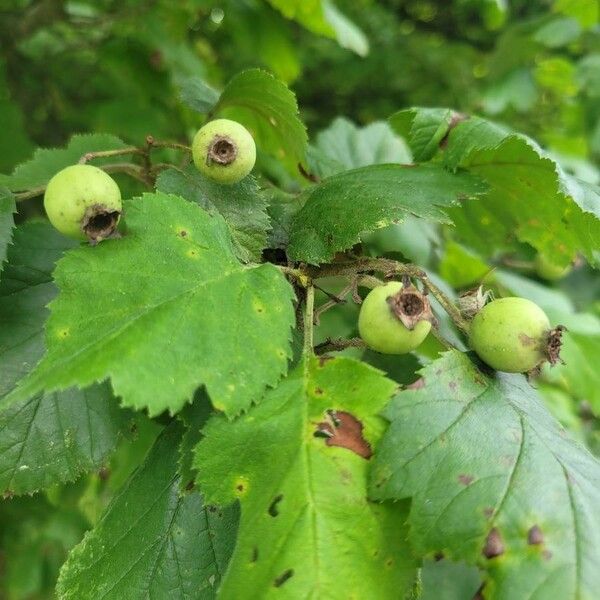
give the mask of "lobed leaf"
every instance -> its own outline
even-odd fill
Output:
[[[166,410],[177,412],[190,400],[198,386],[205,385],[215,407],[231,415],[245,409],[285,372],[289,355],[290,329],[294,320],[292,288],[278,269],[272,265],[244,266],[236,259],[226,223],[220,215],[212,215],[179,197],[156,193],[125,203],[128,230],[122,239],[108,240],[95,247],[82,247],[70,251],[57,265],[54,277],[61,293],[52,304],[46,331],[48,352],[31,376],[3,401],[5,405],[44,389],[50,391],[77,385],[81,387],[110,377],[115,393],[122,398],[123,405],[139,409],[146,408],[151,416]]]
[[[156,186],[157,191],[177,195],[195,202],[208,212],[221,214],[228,226],[234,243],[236,256],[243,262],[258,261],[266,244],[267,232],[270,226],[269,219],[266,209],[266,202],[260,191],[256,182],[252,177],[247,177],[237,184],[224,186],[209,180],[201,175],[196,168],[190,166],[183,170],[170,169],[162,172],[157,179]]]
[[[600,555],[600,464],[587,451],[570,440],[549,414],[536,393],[521,375],[497,374],[493,379],[478,371],[464,354],[452,350],[422,371],[424,384],[421,388],[403,391],[383,411],[390,425],[379,447],[371,474],[371,496],[380,500],[412,497],[409,525],[412,545],[421,556],[442,552],[448,558],[477,564],[486,570],[485,595],[497,599],[556,597],[567,600],[595,597],[600,581],[594,558]]]
[[[121,434],[126,428],[131,415],[126,411],[120,410],[107,385],[96,385],[84,390],[71,389],[63,392],[25,396],[19,401],[0,412],[0,490],[8,495],[30,493],[57,483],[74,480],[84,471],[100,467],[114,448]],[[45,305],[57,294],[51,275],[55,262],[66,249],[73,247],[74,243],[61,236],[45,222],[31,222],[16,228],[14,246],[9,247],[9,258],[0,289],[0,398],[5,397],[34,367],[44,352],[43,328],[48,312]]]
[[[293,218],[290,236],[289,255],[292,259],[316,264],[330,260],[339,251],[346,250],[359,241],[362,234],[402,221],[410,214],[439,222],[449,222],[445,209],[458,202],[483,192],[486,188],[479,179],[466,173],[453,174],[437,165],[399,165],[387,164],[363,167],[332,176],[306,192],[307,198],[303,207]]]
[[[508,248],[514,243],[514,238],[530,244],[557,264],[566,266],[579,251],[593,264],[597,264],[600,257],[600,190],[595,186],[580,181],[564,173],[559,165],[526,136],[512,133],[485,120],[473,117],[456,126],[449,135],[445,159],[450,168],[462,167],[489,183],[489,192],[476,202],[462,203],[460,210],[452,209],[449,213],[457,227],[459,233],[471,246],[489,255],[490,248]]]
[[[103,598],[125,598],[132,600],[154,597],[193,600],[215,598],[217,588],[232,552],[237,525],[237,507],[231,507],[223,511],[212,510],[204,505],[202,497],[197,491],[180,496],[177,469],[177,455],[183,427],[176,421],[164,431],[139,469],[135,472],[115,498],[100,521],[73,550],[61,570],[56,593],[60,600],[99,600]]]
[[[199,484],[209,502],[226,505],[237,499],[242,509],[237,545],[220,591],[221,598],[269,598],[326,597],[332,600],[349,598],[399,598],[411,586],[415,565],[404,539],[404,505],[372,504],[366,500],[366,477],[369,456],[383,429],[383,422],[377,415],[395,388],[395,384],[367,365],[347,358],[320,359],[308,358],[256,406],[232,423],[221,416],[214,416],[204,429],[204,438],[197,447],[196,462]],[[324,431],[333,432],[333,437],[315,437]]]

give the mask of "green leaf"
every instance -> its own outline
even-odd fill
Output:
[[[265,246],[269,227],[269,218],[266,211],[266,201],[260,192],[256,181],[251,177],[246,177],[240,182],[233,185],[220,185],[202,176],[195,167],[189,166],[183,171],[172,169],[164,171],[159,175],[156,185],[157,191],[174,194],[195,202],[211,214],[218,213],[224,218],[229,228],[234,243],[236,256],[243,262],[258,261]]]
[[[84,471],[100,467],[115,446],[130,417],[127,411],[120,410],[107,385],[96,385],[86,390],[70,390],[58,393],[25,397],[15,404],[0,412],[0,490],[9,494],[30,493],[59,482],[72,481]],[[9,259],[0,288],[0,398],[4,397],[36,364],[44,352],[43,327],[47,314],[46,304],[57,294],[51,279],[51,273],[55,262],[65,250],[75,244],[61,236],[46,223],[32,222],[15,229],[14,245],[9,248]]]
[[[30,493],[57,483],[75,480],[83,472],[92,470],[101,466],[115,447],[131,416],[119,407],[112,395],[108,384],[93,386],[86,390],[73,389],[57,393],[40,394],[30,399],[11,406],[0,413],[0,490],[7,495]]]
[[[576,253],[582,252],[592,264],[597,264],[600,257],[600,192],[597,187],[569,176],[531,140],[521,134],[514,134],[487,121],[474,117],[456,126],[449,135],[445,159],[451,168],[461,167],[490,183],[490,192],[476,202],[462,203],[460,210],[451,208],[450,213],[461,236],[476,249],[488,256],[493,249],[510,247],[516,237],[520,241],[529,243],[559,265],[567,265]]]
[[[194,599],[214,599],[218,585],[230,557],[235,539],[237,516],[235,506],[221,512],[212,511],[204,505],[201,494],[194,492],[181,496],[179,492],[179,478],[177,474],[177,454],[182,431],[181,423],[173,423],[158,439],[142,466],[136,471],[113,501],[98,524],[71,553],[61,571],[57,589],[58,599],[95,600],[101,598],[125,598],[132,600],[145,598]]]
[[[166,410],[177,412],[191,399],[197,386],[204,384],[215,406],[230,416],[246,408],[285,372],[289,353],[290,328],[293,322],[292,289],[278,269],[272,265],[244,266],[236,260],[226,223],[219,215],[210,215],[199,207],[176,196],[157,193],[124,203],[128,230],[122,239],[108,240],[96,247],[82,247],[71,251],[56,265],[55,278],[61,293],[51,305],[51,316],[46,327],[48,352],[37,368],[21,387],[5,399],[5,404],[41,390],[51,391],[77,385],[81,387],[111,377],[113,389],[126,407],[147,408],[151,416]]]
[[[212,409],[210,401],[204,389],[200,388],[196,393],[193,402],[185,407],[177,416],[180,421],[184,424],[186,429],[182,436],[181,442],[179,447],[178,468],[182,490],[188,489],[194,485],[197,473],[193,466],[193,454],[196,446],[202,437],[201,430],[212,413]]]
[[[7,255],[7,249],[11,240],[14,223],[14,214],[16,211],[16,206],[14,196],[5,188],[0,187],[0,272],[2,271]]]
[[[291,172],[297,173],[298,163],[304,163],[308,143],[306,129],[299,117],[295,95],[284,84],[265,71],[258,69],[251,69],[240,73],[232,78],[223,91],[214,109],[215,113],[238,121],[248,128],[260,147],[287,165]]]
[[[411,546],[422,556],[441,552],[451,560],[462,560],[479,565],[486,570],[487,583],[484,589],[496,599],[547,597],[566,599],[594,598],[600,582],[600,576],[593,558],[600,554],[600,465],[587,451],[570,440],[544,407],[537,393],[521,375],[498,374],[492,379],[477,370],[465,354],[452,350],[422,371],[424,387],[403,391],[389,404],[384,413],[390,425],[379,447],[371,475],[372,497],[382,500],[412,497],[409,521]]]
[[[220,591],[220,598],[273,598],[326,597],[332,600],[348,598],[350,593],[357,598],[400,599],[414,578],[414,562],[404,540],[403,526],[405,515],[402,505],[368,503],[366,496],[367,455],[382,433],[383,423],[378,415],[396,385],[368,365],[346,358],[322,360],[313,357],[306,360],[259,404],[230,424],[223,416],[213,417],[204,430],[205,437],[197,447],[196,466],[199,472],[199,482],[208,502],[226,505],[238,498],[241,506],[241,518],[236,549]],[[315,431],[327,429],[336,433],[334,438],[315,437]]]
[[[204,114],[209,113],[212,108],[217,102],[219,98],[219,93],[200,78],[188,78],[183,84],[180,90],[180,97],[182,101],[191,108],[196,111]]]
[[[402,139],[398,138],[385,122],[375,122],[365,127],[359,128],[350,121],[342,117],[337,117],[329,127],[318,134],[315,148],[321,153],[339,164],[339,172],[346,170],[375,164],[394,163],[411,163],[410,151]]]
[[[399,111],[390,117],[389,121],[392,128],[407,141],[414,156],[414,160],[419,162],[430,160],[438,151],[441,143],[457,120],[459,115],[450,109],[438,108],[412,108]]]
[[[322,0],[322,7],[325,19],[335,33],[336,40],[341,47],[350,50],[359,56],[364,57],[368,55],[369,51],[369,42],[363,31],[352,21],[336,7],[334,3],[329,0]]]
[[[37,188],[44,187],[54,174],[67,166],[77,163],[85,153],[98,151],[125,148],[126,144],[115,136],[104,134],[93,134],[89,135],[76,135],[72,137],[65,149],[37,149],[30,160],[19,165],[11,176],[0,176],[0,185],[4,185],[12,191],[20,191]],[[97,165],[106,164],[110,159],[95,159],[92,164]]]
[[[422,594],[418,600],[459,600],[474,599],[476,593],[481,584],[479,573],[476,568],[460,563],[453,563],[447,560],[424,560],[422,571]]]
[[[321,0],[268,0],[269,4],[282,13],[287,18],[296,21],[313,33],[330,37],[333,37],[333,30],[330,24],[326,21]]]
[[[360,240],[362,234],[404,220],[409,214],[443,223],[450,222],[443,209],[469,197],[482,193],[485,188],[478,178],[465,173],[452,174],[437,165],[419,165],[413,166],[388,164],[367,166],[332,176],[308,191],[306,203],[293,219],[290,237],[289,257],[314,264],[329,260],[339,251],[349,248]]]

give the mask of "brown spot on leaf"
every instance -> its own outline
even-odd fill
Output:
[[[417,390],[417,389],[421,389],[425,387],[425,379],[423,378],[419,378],[419,379],[412,383],[406,386],[406,389]]]
[[[294,572],[293,569],[288,569],[285,571],[279,576],[275,579],[273,583],[274,587],[280,587],[293,576]]]
[[[552,552],[546,549],[542,552],[542,556],[545,560],[549,560],[551,559],[553,555]]]
[[[458,477],[459,482],[464,485],[467,486],[474,480],[474,477],[470,475],[464,474],[460,474]]]
[[[182,237],[186,237],[188,233],[186,230],[182,229],[179,233],[180,236]]]
[[[319,396],[323,394],[323,390],[320,387],[316,387],[314,390],[314,394]]]
[[[279,516],[279,512],[278,505],[283,499],[283,494],[278,494],[273,500],[270,505],[268,509],[268,514],[273,517]]]
[[[544,541],[544,537],[543,533],[541,529],[538,525],[535,525],[530,528],[528,532],[527,539],[529,545],[541,545]]]
[[[459,123],[468,119],[468,116],[462,113],[454,112],[451,117],[449,122],[447,131],[439,143],[439,147],[444,150],[447,146],[450,133]]]
[[[486,518],[490,518],[493,516],[494,512],[494,508],[492,507],[486,507],[483,509],[483,513]]]
[[[321,367],[321,368],[329,361],[333,359],[333,357],[328,355],[322,355],[318,357],[319,367]]]
[[[457,385],[458,384],[454,381],[450,381],[448,385],[449,389],[453,391],[456,389]]]
[[[443,552],[439,551],[434,554],[434,560],[437,562],[443,560],[444,558],[445,557]]]
[[[319,422],[314,436],[325,437],[325,445],[345,448],[368,460],[372,455],[371,447],[362,435],[363,424],[350,413],[343,411],[335,411],[335,420],[332,419],[333,423],[327,422]]]
[[[486,539],[484,547],[482,551],[483,556],[489,559],[494,558],[503,554],[505,550],[504,545],[502,538],[498,529],[494,527],[491,530]]]

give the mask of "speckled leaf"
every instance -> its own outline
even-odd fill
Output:
[[[214,182],[202,176],[195,167],[190,166],[184,170],[170,169],[159,174],[156,185],[158,191],[174,194],[195,202],[208,212],[221,214],[229,227],[234,244],[236,256],[243,262],[260,259],[262,251],[266,244],[267,231],[269,227],[269,218],[266,211],[266,200],[262,195],[255,180],[251,177],[247,177],[237,184],[224,186]]]
[[[526,136],[512,133],[485,120],[473,117],[456,126],[449,134],[445,157],[448,166],[465,168],[489,183],[490,191],[485,197],[473,202],[464,202],[460,209],[451,209],[450,214],[461,236],[474,247],[487,254],[493,249],[510,247],[515,239],[530,244],[558,264],[567,265],[579,251],[593,264],[600,262],[600,189],[566,174],[555,161]]]
[[[12,232],[14,225],[14,215],[16,208],[14,197],[7,188],[0,188],[0,274],[3,269],[7,254],[7,249],[12,237]]]
[[[372,497],[379,499],[412,498],[409,520],[410,539],[416,552],[422,555],[432,555],[441,552],[448,558],[477,564],[486,571],[485,596],[497,600],[513,600],[517,598],[556,598],[578,600],[596,598],[600,582],[596,559],[600,554],[600,463],[582,447],[572,442],[547,411],[536,392],[521,375],[498,374],[492,379],[478,371],[464,354],[452,350],[422,371],[424,387],[401,392],[386,408],[384,415],[391,423],[380,445],[371,474]]]
[[[266,386],[275,384],[286,369],[289,352],[290,328],[293,322],[292,289],[278,269],[271,265],[244,266],[236,259],[226,223],[219,215],[210,215],[198,206],[179,197],[157,193],[124,203],[128,230],[122,238],[72,250],[58,263],[54,276],[61,293],[51,305],[51,316],[46,327],[48,352],[31,376],[3,402],[8,403],[43,389],[51,391],[77,385],[81,387],[110,376],[114,390],[126,407],[147,408],[152,416],[167,409],[174,413],[189,401],[198,385],[205,384],[215,406],[231,415],[247,407],[262,394]]]
[[[56,593],[60,600],[78,600],[166,598],[180,600],[201,600],[215,598],[217,588],[232,551],[237,525],[237,512],[235,507],[222,511],[212,511],[204,505],[201,495],[196,491],[180,496],[176,464],[182,425],[176,421],[159,437],[142,466],[136,471],[113,501],[100,521],[73,550],[61,571]]]
[[[83,472],[101,466],[129,421],[130,413],[119,408],[107,385],[95,385],[85,390],[71,389],[63,392],[39,394],[24,398],[12,406],[0,412],[0,492],[10,494],[29,493],[56,483],[73,480]],[[20,379],[34,367],[44,353],[43,326],[48,313],[46,305],[57,294],[51,276],[55,261],[74,244],[59,234],[46,223],[36,222],[23,225],[15,230],[14,246],[9,247],[9,258],[3,280],[0,284],[0,399],[9,393]]]
[[[32,158],[18,166],[10,176],[0,176],[0,185],[6,186],[12,191],[20,191],[45,186],[51,177],[59,171],[69,165],[76,164],[83,155],[89,152],[117,149],[126,147],[125,143],[115,136],[106,134],[93,134],[89,135],[76,135],[72,137],[67,146],[63,149],[54,148],[50,149],[37,149]],[[104,164],[111,159],[95,159],[92,164],[97,165]]]
[[[205,437],[198,446],[196,460],[200,485],[209,502],[226,505],[238,498],[241,506],[241,519],[237,545],[220,592],[222,599],[314,598],[343,599],[351,598],[401,599],[415,575],[413,560],[405,540],[403,505],[369,503],[366,498],[366,475],[370,452],[383,431],[383,421],[378,415],[396,386],[368,365],[346,358],[323,360],[311,358],[302,364],[258,405],[232,423],[219,416],[213,417],[204,430]],[[314,436],[317,430],[335,432],[332,438]]]
[[[439,222],[450,222],[445,209],[462,200],[481,193],[487,188],[479,179],[466,173],[453,174],[437,165],[407,166],[388,164],[363,167],[332,176],[307,192],[308,197],[303,207],[294,217],[290,237],[289,255],[294,259],[315,264],[330,260],[336,252],[347,249],[359,241],[362,234],[403,220],[410,214]]]

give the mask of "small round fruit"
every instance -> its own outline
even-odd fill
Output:
[[[66,236],[96,243],[111,236],[117,227],[122,211],[121,195],[118,185],[109,175],[99,168],[85,164],[80,164],[66,167],[51,178],[45,191],[44,206],[48,217],[53,226]]]
[[[551,331],[549,319],[539,306],[527,299],[515,297],[510,297],[495,300],[484,306],[476,315],[471,323],[469,336],[471,347],[486,364],[499,371],[515,373],[522,373],[530,371],[548,359],[548,344]]]
[[[249,174],[253,169],[256,158],[256,148],[254,140],[246,128],[234,121],[226,119],[217,119],[207,123],[198,131],[193,140],[192,147],[193,161],[200,172],[210,179],[223,184],[233,184],[238,182]]]
[[[537,275],[541,278],[551,281],[556,281],[561,279],[567,275],[571,271],[572,267],[570,264],[565,267],[559,266],[551,262],[545,255],[538,253],[535,258],[534,264]]]
[[[431,328],[431,322],[427,320],[418,320],[412,329],[407,328],[396,314],[389,300],[399,296],[403,288],[403,283],[394,281],[373,289],[364,300],[361,306],[358,322],[359,334],[368,347],[376,351],[387,354],[405,354],[417,348],[427,336]]]

